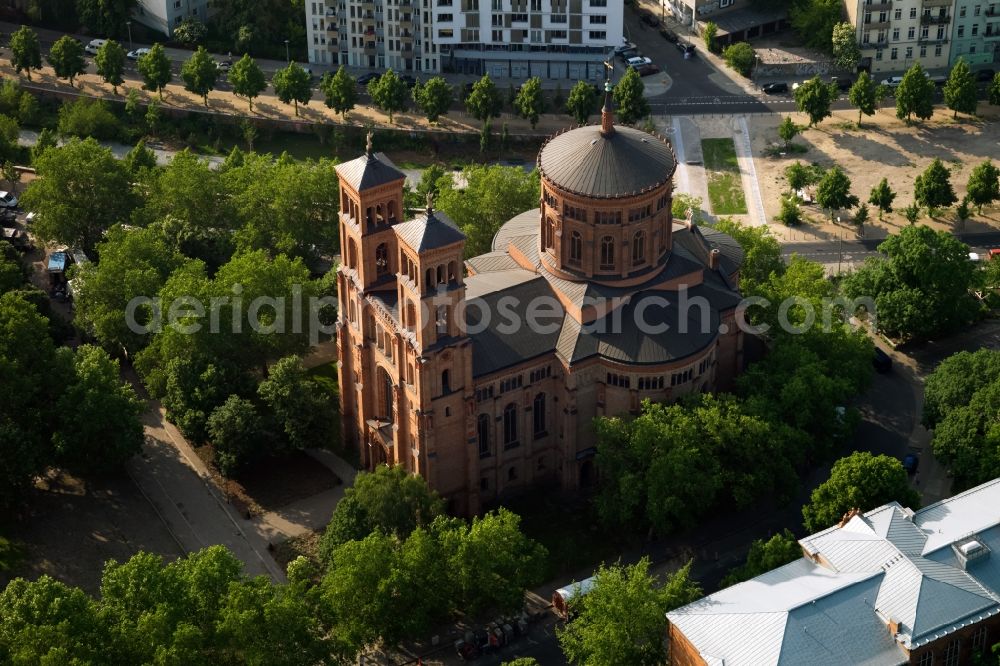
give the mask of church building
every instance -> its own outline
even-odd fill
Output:
[[[337,336],[344,443],[356,447],[365,468],[394,463],[424,477],[457,514],[475,514],[527,485],[571,492],[596,481],[594,418],[639,413],[642,400],[672,401],[687,393],[726,389],[743,366],[743,335],[735,323],[742,248],[726,234],[671,218],[672,182],[677,160],[670,145],[661,137],[631,127],[615,126],[608,92],[600,124],[577,127],[548,138],[537,157],[542,189],[538,208],[512,218],[497,233],[490,253],[465,259],[465,235],[430,201],[418,216],[404,220],[403,175],[384,154],[371,151],[336,167],[340,184],[340,229],[343,260],[337,272],[340,313]]]

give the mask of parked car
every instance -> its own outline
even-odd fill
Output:
[[[631,68],[637,68],[644,65],[652,64],[652,60],[650,58],[641,56],[638,56],[631,58],[627,61],[627,65]]]
[[[893,76],[882,80],[879,85],[885,85],[892,89],[896,88],[901,84],[903,77],[899,76]]]
[[[635,50],[636,48],[635,44],[625,41],[624,43],[616,47],[615,47],[613,51],[614,55],[619,55],[623,52],[627,50]]]
[[[893,363],[891,357],[884,351],[880,348],[876,347],[874,351],[873,360],[873,365],[876,371],[883,374],[891,371]]]
[[[232,60],[227,59],[223,60],[216,61],[216,65],[218,69],[223,72],[228,72],[231,68],[233,64]]]
[[[98,51],[108,40],[102,39],[93,39],[84,47],[84,51],[88,54],[95,55]]]
[[[141,48],[130,51],[126,54],[128,59],[137,60],[150,52],[150,48]]]
[[[840,91],[847,91],[850,89],[854,82],[850,77],[842,76],[835,76],[830,78],[830,83],[836,85]]]
[[[367,86],[371,82],[376,80],[381,77],[381,73],[375,72],[368,72],[370,73],[363,74],[357,78],[358,85]]]
[[[761,86],[762,91],[767,94],[772,94],[787,93],[789,90],[789,85],[785,82],[773,82],[769,83],[766,83]]]
[[[939,87],[943,87],[947,83],[948,77],[941,75],[937,75],[935,76],[929,76],[928,80],[936,86]]]
[[[989,257],[991,261],[1000,258],[1000,248],[993,248],[989,250]]]
[[[651,12],[646,11],[641,14],[640,20],[651,27],[658,27],[660,24],[660,19]]]
[[[679,41],[676,44],[677,49],[686,57],[692,56],[695,52],[695,45]]]
[[[915,474],[919,465],[919,457],[913,452],[906,454],[902,460],[902,466],[907,473],[911,475]]]
[[[669,42],[676,44],[679,40],[678,35],[673,31],[666,28],[661,28],[660,31],[661,36]]]
[[[0,207],[12,209],[17,207],[18,201],[17,197],[10,193],[6,191],[0,191]]]
[[[660,73],[661,70],[660,67],[652,63],[648,63],[650,64],[641,65],[635,68],[641,77],[655,74]]]
[[[404,75],[400,75],[400,78],[408,87],[412,88],[416,84],[416,80],[413,76],[406,74],[402,74]]]
[[[981,69],[976,72],[976,81],[981,82],[988,82],[992,81],[995,75],[995,71],[992,69]]]
[[[639,51],[634,48],[623,51],[617,55],[623,63],[627,63],[629,59],[639,56]]]

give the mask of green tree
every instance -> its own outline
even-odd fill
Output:
[[[116,37],[120,37],[125,30],[126,23],[131,17],[133,11],[139,5],[138,0],[76,0],[76,10],[81,22],[91,33]]]
[[[778,128],[779,137],[783,140],[787,149],[794,137],[800,133],[801,129],[792,119],[790,116],[786,116]]]
[[[97,604],[80,589],[71,587],[44,575],[33,581],[17,578],[10,582],[0,594],[0,654],[7,663],[41,664],[70,663],[97,663],[108,655],[102,653],[103,639]]]
[[[873,298],[878,328],[891,336],[906,338],[923,338],[953,331],[976,319],[979,305],[968,291],[975,281],[976,268],[968,257],[968,247],[948,233],[935,231],[925,226],[909,226],[885,240],[878,248],[879,256],[868,259],[863,266],[844,279],[843,288],[848,298]]]
[[[810,185],[817,183],[822,176],[822,172],[811,166],[805,165],[798,161],[786,167],[784,174],[792,191],[796,192]]]
[[[11,34],[9,46],[11,51],[11,63],[17,75],[23,71],[27,74],[28,80],[32,80],[31,69],[40,69],[42,65],[40,46],[37,34],[27,26],[23,25]]]
[[[973,392],[968,403],[949,410],[935,426],[932,442],[932,449],[936,459],[947,466],[957,489],[967,488],[993,479],[995,470],[1000,463],[1000,418],[997,414],[997,406],[1000,402],[1000,381],[995,376]]]
[[[786,528],[783,532],[776,534],[767,540],[761,539],[754,540],[751,545],[745,563],[731,570],[721,582],[720,588],[728,587],[755,577],[777,568],[802,557],[802,549],[791,531]]]
[[[256,61],[246,53],[242,58],[232,65],[228,74],[228,80],[232,86],[234,94],[247,99],[250,111],[253,112],[253,100],[257,97],[266,89],[267,85],[264,73]]]
[[[95,99],[81,96],[74,101],[65,101],[59,110],[58,132],[64,136],[74,136],[83,139],[90,137],[104,141],[118,138],[121,132],[121,124],[117,117],[111,110],[107,102],[101,99]]]
[[[927,208],[932,218],[938,208],[950,206],[957,201],[957,197],[950,182],[950,170],[941,162],[939,158],[935,158],[923,173],[917,176],[914,182],[914,194],[916,203]]]
[[[965,60],[960,57],[952,68],[948,79],[944,87],[944,98],[946,106],[954,112],[953,117],[957,118],[959,112],[974,116],[978,105],[978,91],[974,77]]]
[[[304,449],[320,441],[333,430],[335,419],[335,409],[330,397],[307,373],[299,357],[290,356],[281,359],[271,368],[267,379],[258,386],[258,396],[274,415],[278,426],[284,433],[290,447],[296,449]]]
[[[851,104],[859,109],[858,124],[860,128],[862,120],[862,114],[867,115],[874,115],[877,109],[878,104],[877,93],[877,86],[867,71],[862,71],[850,89],[848,94]]]
[[[988,93],[988,97],[990,105],[1000,105],[1000,72],[998,72],[993,78],[989,86]]]
[[[540,666],[536,659],[532,657],[520,657],[512,660],[506,661],[500,666]]]
[[[914,114],[920,119],[929,119],[933,113],[933,104],[934,86],[919,63],[915,63],[904,75],[895,92],[896,106],[896,114],[899,119],[905,119],[909,121]]]
[[[801,223],[802,219],[800,200],[797,194],[793,193],[781,196],[781,204],[779,213],[775,219],[788,226],[793,226]]]
[[[350,75],[344,67],[340,66],[335,74],[326,73],[321,80],[320,89],[324,94],[327,107],[342,115],[346,120],[346,115],[355,107],[357,100],[357,86],[356,79]]]
[[[968,406],[977,392],[995,381],[1000,375],[1000,352],[989,349],[979,349],[974,352],[964,351],[953,354],[942,361],[927,378],[925,383],[922,422],[927,429],[935,429],[946,416],[958,408]]]
[[[403,539],[418,527],[430,525],[436,517],[444,514],[444,501],[428,487],[422,476],[409,474],[402,466],[378,466],[374,472],[359,472],[352,486],[346,489],[343,498],[337,505],[322,538],[320,550],[321,558],[324,562],[329,562],[335,549],[348,541],[362,539],[375,531]]]
[[[122,160],[132,178],[141,179],[143,175],[150,173],[157,167],[157,161],[156,154],[146,146],[145,140],[141,139],[125,156]]]
[[[920,213],[920,207],[915,203],[911,204],[903,209],[904,216],[910,225],[914,225],[919,217]]]
[[[578,124],[585,124],[593,113],[597,110],[598,102],[598,96],[593,86],[585,81],[578,81],[576,85],[572,88],[566,102],[566,109],[574,118]]]
[[[784,272],[785,266],[778,241],[765,226],[750,227],[742,225],[728,218],[723,218],[714,223],[714,228],[728,235],[738,242],[743,250],[743,261],[740,271],[740,290],[745,294],[755,293],[757,286],[766,282],[772,274],[780,274]]]
[[[834,166],[826,172],[817,185],[816,200],[821,207],[828,209],[832,220],[835,210],[848,208],[852,207],[858,203],[858,198],[850,193],[851,181],[845,173],[838,166]]]
[[[307,105],[312,95],[312,89],[309,73],[301,66],[293,62],[285,68],[275,72],[272,81],[276,94],[281,101],[286,104],[290,102],[294,104],[295,114],[298,117],[298,103]]]
[[[19,152],[18,141],[20,134],[20,129],[18,123],[15,119],[5,116],[0,115],[0,159],[6,162],[17,159]]]
[[[501,226],[513,216],[537,206],[539,198],[539,177],[537,172],[528,173],[519,167],[469,165],[464,168],[462,174],[466,182],[466,187],[462,189],[455,188],[453,181],[439,181],[439,195],[436,201],[436,207],[448,215],[467,236],[465,248],[467,256],[474,256],[489,251],[494,236]]]
[[[621,122],[628,125],[633,124],[640,119],[649,115],[650,107],[644,95],[644,85],[636,69],[629,68],[624,75],[614,87],[613,97]]]
[[[375,106],[388,115],[390,124],[392,124],[394,114],[406,110],[406,101],[409,91],[405,82],[390,68],[382,75],[368,83],[368,92]]]
[[[68,35],[64,35],[55,42],[50,49],[47,59],[52,66],[55,74],[59,78],[67,78],[71,87],[75,77],[86,71],[86,63],[82,44],[74,38]]]
[[[919,508],[920,497],[910,486],[907,473],[898,459],[884,455],[875,456],[868,452],[855,452],[849,456],[838,460],[833,466],[829,479],[816,488],[811,495],[810,503],[803,507],[804,525],[809,532],[817,532],[837,523],[845,513],[854,509],[868,511],[895,500],[905,507]]]
[[[454,89],[442,76],[433,77],[424,84],[417,83],[413,88],[412,95],[414,101],[424,114],[429,122],[436,123],[442,115],[446,115],[454,100]]]
[[[967,186],[967,192],[970,203],[976,205],[981,214],[984,205],[988,205],[1000,199],[1000,169],[994,166],[989,159],[974,168],[970,174]]]
[[[516,107],[521,116],[529,120],[533,130],[536,126],[540,115],[545,112],[546,108],[545,101],[541,85],[541,79],[537,76],[529,79],[522,85],[520,91],[517,95],[515,102]]]
[[[114,94],[118,94],[117,87],[124,82],[124,67],[126,55],[124,48],[115,40],[107,40],[98,50],[94,58],[97,74],[107,83],[112,85]]]
[[[232,476],[240,469],[264,454],[265,450],[261,419],[253,403],[236,395],[230,395],[223,404],[213,410],[207,421],[207,431],[215,450],[215,462],[222,474]]]
[[[702,29],[702,35],[706,49],[710,52],[715,52],[717,46],[715,40],[718,30],[718,25],[711,21],[705,23]]]
[[[109,149],[100,145],[93,139],[79,140],[75,139],[60,147],[49,149],[42,154],[35,166],[38,177],[30,183],[22,199],[23,205],[39,213],[32,230],[43,240],[60,242],[69,245],[78,245],[87,250],[92,250],[105,231],[116,223],[127,221],[134,205],[129,176],[123,164],[117,160]]]
[[[494,83],[487,73],[482,78],[474,84],[470,93],[465,100],[465,106],[468,113],[479,121],[485,123],[488,119],[498,116],[502,105],[501,96]]]
[[[832,30],[831,46],[835,64],[838,68],[854,72],[861,59],[861,54],[854,26],[848,22],[836,23]]]
[[[887,178],[883,178],[876,186],[872,188],[868,202],[872,205],[877,207],[879,214],[879,219],[882,220],[883,214],[892,212],[893,208],[892,206],[895,199],[896,195],[887,182]]]
[[[852,221],[859,229],[863,229],[865,223],[867,223],[870,218],[869,209],[866,203],[861,203],[854,215]]]
[[[666,612],[695,601],[703,595],[700,586],[690,579],[690,562],[669,576],[662,587],[658,587],[656,578],[649,573],[649,558],[644,558],[634,565],[601,566],[596,573],[593,588],[571,604],[577,615],[561,629],[557,629],[557,636],[565,656],[571,664],[617,666],[654,666],[666,661]]]
[[[798,110],[805,113],[809,116],[809,128],[815,125],[831,115],[831,105],[837,95],[835,86],[824,82],[817,76],[798,87],[794,92],[795,99]]]
[[[843,14],[842,4],[837,0],[813,0],[809,2],[796,2],[792,4],[789,12],[791,25],[805,43],[809,46],[825,52],[831,52],[833,48],[833,35],[835,26],[841,22]]]
[[[961,224],[962,224],[971,217],[972,213],[969,196],[967,195],[961,199],[955,209],[956,220]]]
[[[138,418],[144,407],[129,384],[123,383],[119,373],[119,364],[98,347],[84,345],[72,353],[73,374],[55,405],[54,414],[58,424],[54,439],[55,452],[60,465],[75,473],[91,474],[115,471],[140,450],[144,439],[143,428]]]
[[[36,163],[40,157],[45,151],[58,145],[58,136],[56,131],[50,128],[43,128],[39,133],[36,141],[34,145],[31,149],[31,158],[32,164]]]
[[[216,63],[203,46],[199,47],[184,64],[181,69],[181,77],[185,84],[185,89],[203,98],[204,105],[208,106],[207,96],[215,87],[219,74],[219,70]]]
[[[193,16],[189,16],[176,25],[173,30],[172,35],[173,39],[188,47],[194,46],[203,40],[208,36],[208,29],[206,25]]]
[[[745,77],[749,77],[752,71],[756,57],[752,47],[747,42],[740,42],[727,46],[723,51],[722,55],[727,65],[740,74]]]
[[[145,89],[157,92],[158,98],[162,100],[163,90],[172,79],[171,63],[162,45],[158,43],[152,46],[149,51],[138,58],[137,63],[137,68],[144,82]]]

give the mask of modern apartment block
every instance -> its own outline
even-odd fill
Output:
[[[133,12],[133,17],[136,21],[161,32],[168,36],[172,34],[173,29],[186,18],[195,18],[203,22],[207,21],[213,10],[213,0],[139,0]]]
[[[312,64],[333,66],[339,64],[356,67],[430,73],[453,72],[521,79],[537,76],[550,79],[597,80],[603,77],[603,62],[610,48],[623,42],[623,0],[311,0],[306,3],[309,59]]]
[[[1000,63],[1000,1],[978,0],[957,0],[956,5],[951,54],[952,63],[961,57],[970,65],[984,65],[992,63]]]
[[[718,43],[725,44],[743,41],[778,31],[784,27],[787,17],[787,8],[780,3],[773,3],[773,7],[757,7],[752,0],[662,0],[664,7],[668,7],[676,20],[700,34],[704,24],[710,21],[716,24],[718,28],[716,35]]]
[[[861,67],[873,72],[896,72],[905,70],[917,62],[928,70],[945,70],[950,64],[955,0],[848,0],[846,4],[848,19],[856,28],[862,55]]]

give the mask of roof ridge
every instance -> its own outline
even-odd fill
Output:
[[[947,498],[942,499],[923,508],[919,509],[914,512],[914,518],[933,509],[943,506],[952,501],[966,496],[972,494],[980,492],[987,488],[987,487],[1000,484],[1000,476],[991,480]]]

